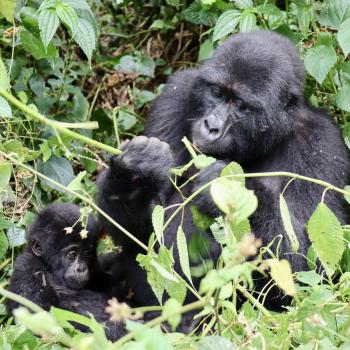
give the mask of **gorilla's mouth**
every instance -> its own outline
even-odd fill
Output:
[[[70,275],[65,277],[65,281],[67,286],[72,289],[76,289],[77,290],[82,289],[86,286],[89,281],[89,279],[87,278],[80,278],[77,276]]]

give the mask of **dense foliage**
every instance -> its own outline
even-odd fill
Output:
[[[141,133],[150,103],[155,97],[168,76],[180,68],[196,65],[210,55],[213,49],[234,32],[267,29],[276,31],[290,38],[299,49],[308,74],[305,94],[313,105],[326,107],[342,130],[346,144],[350,147],[350,61],[350,0],[313,1],[309,0],[284,1],[262,0],[199,0],[192,2],[177,0],[130,1],[126,0],[0,0],[0,272],[0,292],[3,302],[14,259],[25,243],[25,231],[39,209],[56,200],[80,203],[85,213],[98,210],[94,204],[96,177],[122,140]],[[322,200],[307,224],[307,230],[312,243],[309,255],[311,271],[299,273],[293,276],[288,262],[273,255],[262,264],[261,254],[253,261],[246,261],[247,257],[256,255],[260,244],[249,234],[249,217],[258,205],[256,196],[244,186],[244,175],[240,166],[233,162],[211,186],[212,197],[225,215],[213,222],[192,208],[192,213],[200,232],[210,226],[214,236],[223,247],[221,259],[216,267],[211,261],[205,261],[202,268],[190,269],[189,261],[198,259],[202,247],[198,238],[187,243],[181,226],[177,233],[181,264],[186,281],[174,272],[172,252],[163,245],[163,232],[168,223],[164,219],[165,208],[157,205],[152,216],[154,231],[148,249],[137,259],[147,271],[151,285],[159,300],[166,290],[171,298],[160,308],[161,316],[144,325],[130,320],[147,309],[131,310],[116,302],[109,307],[113,317],[127,320],[129,334],[113,345],[105,339],[101,326],[93,320],[55,309],[47,314],[24,300],[25,306],[37,312],[31,314],[25,309],[17,310],[15,323],[0,303],[0,349],[7,349],[143,349],[346,349],[350,347],[350,253],[349,249],[350,231],[342,226]],[[293,304],[283,313],[274,313],[265,309],[262,303],[264,296],[251,294],[253,270],[264,270],[268,266],[276,284],[293,298]],[[160,324],[166,320],[173,329],[180,323],[182,313],[196,309],[202,318],[194,332],[187,336],[177,333],[162,333]],[[280,195],[280,211],[286,230],[296,252],[298,246],[285,199]],[[184,141],[198,170],[210,164],[211,158],[196,154],[188,141]],[[80,333],[67,324],[66,320],[84,322],[91,327],[91,334]],[[336,188],[317,179],[305,178],[297,181],[312,181],[324,186],[326,190],[337,190],[350,199],[350,191]],[[236,290],[246,295],[248,300],[240,310],[236,308]],[[103,239],[98,247],[101,253],[114,249],[109,239]],[[182,306],[186,293],[193,293],[199,298],[195,303]],[[321,276],[312,269],[317,256],[325,268]],[[191,276],[203,277],[199,292],[193,288]],[[195,192],[175,212],[180,215],[184,205],[190,205]],[[156,239],[162,247],[157,255],[152,248]],[[179,176],[189,167],[173,170]],[[297,174],[280,174],[297,179]]]

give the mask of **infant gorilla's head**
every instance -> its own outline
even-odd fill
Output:
[[[90,217],[87,223],[87,235],[82,234],[83,227],[79,221],[80,215],[80,210],[79,206],[71,204],[51,204],[39,213],[37,218],[30,228],[28,235],[29,248],[34,255],[43,260],[46,265],[53,272],[57,282],[65,284],[68,288],[77,289],[83,288],[89,281],[91,274],[91,270],[96,264],[97,255],[96,251],[97,243],[99,236],[99,230],[95,221]]]
[[[295,48],[288,40],[277,34],[269,32],[248,33],[236,34],[215,50],[213,56],[209,59],[198,69],[198,73],[193,85],[191,98],[198,111],[198,117],[192,125],[192,139],[199,149],[205,153],[221,158],[226,158],[243,162],[253,159],[267,152],[292,130],[295,122],[293,111],[303,98],[304,71],[303,65]]]

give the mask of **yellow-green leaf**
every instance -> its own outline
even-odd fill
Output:
[[[288,261],[284,259],[280,261],[276,259],[267,260],[271,270],[270,272],[273,279],[276,283],[287,295],[294,296],[296,293],[295,285],[293,280],[292,271],[290,265]]]

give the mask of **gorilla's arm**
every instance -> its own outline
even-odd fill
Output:
[[[143,136],[139,136],[122,146],[122,154],[113,158],[109,168],[102,173],[97,182],[98,190],[97,203],[103,210],[131,233],[144,242],[147,243],[149,235],[152,231],[151,222],[151,212],[154,204],[167,182],[170,168],[172,165],[172,156],[170,152],[169,145],[153,137],[149,138]],[[112,235],[113,239],[127,250],[133,244],[130,239],[124,238],[123,234],[118,231],[115,226],[105,219],[101,218],[105,230]],[[139,249],[133,249],[135,255]]]

